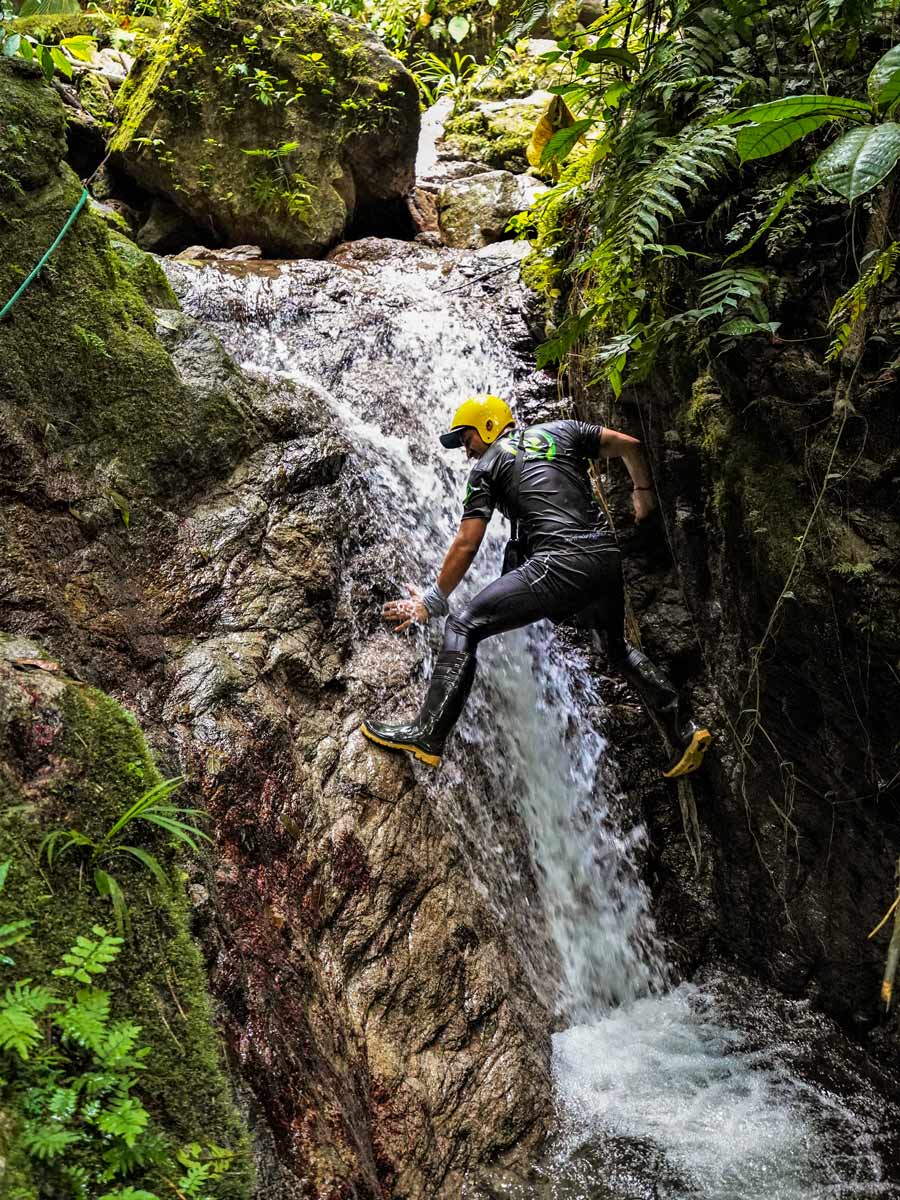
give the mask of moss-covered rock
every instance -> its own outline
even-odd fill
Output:
[[[193,395],[180,378],[172,360],[155,335],[156,318],[148,304],[174,302],[158,268],[119,234],[112,242],[104,222],[84,209],[48,264],[0,326],[4,411],[0,421],[0,464],[24,456],[36,441],[55,457],[60,499],[79,507],[86,479],[93,477],[95,495],[111,488],[131,496],[178,492],[201,476],[226,468],[248,441],[247,415],[234,388]],[[0,62],[0,298],[8,299],[54,239],[79,198],[80,182],[60,160],[65,152],[65,123],[61,101],[40,75],[7,59]]]
[[[363,26],[321,9],[245,0],[229,5],[212,0],[198,6],[181,0],[165,35],[138,63],[119,96],[123,124],[112,145],[123,154],[126,168],[140,184],[173,202],[218,243],[254,242],[274,253],[316,255],[338,239],[360,210],[402,197],[412,188],[419,124],[418,94],[413,78]]]
[[[33,922],[28,938],[14,948],[15,966],[0,966],[7,986],[19,978],[54,987],[53,971],[79,935],[88,935],[96,923],[114,929],[108,901],[101,899],[77,857],[62,858],[51,870],[41,858],[41,840],[51,828],[75,828],[97,840],[160,776],[134,719],[106,695],[66,677],[32,642],[0,637],[0,755],[6,768],[0,778],[0,860],[11,864],[0,902],[0,921],[24,918]],[[232,1102],[206,986],[205,968],[188,929],[188,903],[171,844],[161,832],[143,821],[129,827],[127,842],[155,855],[173,882],[166,890],[138,863],[123,855],[103,865],[116,876],[127,901],[129,931],[121,954],[96,983],[110,992],[112,1016],[132,1019],[141,1026],[140,1041],[151,1049],[140,1076],[139,1093],[152,1118],[154,1132],[163,1136],[170,1151],[192,1142],[222,1146],[236,1152],[234,1165],[215,1191],[220,1200],[240,1200],[253,1194],[246,1134]],[[16,1065],[11,1060],[3,1065],[0,1115],[0,1159],[9,1158],[10,1179],[1,1178],[3,1194],[30,1200],[30,1174],[40,1186],[42,1165],[25,1159],[15,1137],[15,1108],[20,1099]],[[161,1183],[156,1167],[137,1168],[129,1183],[152,1188]]]
[[[535,92],[524,98],[479,103],[472,109],[456,114],[448,120],[441,146],[442,156],[479,162],[494,168],[523,173],[529,170],[526,154],[526,148],[551,96],[547,93]]]

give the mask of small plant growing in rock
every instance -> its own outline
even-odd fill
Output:
[[[202,810],[174,806],[168,799],[183,782],[183,777],[179,776],[161,782],[147,791],[116,821],[98,842],[78,830],[54,830],[45,837],[39,852],[51,867],[72,849],[79,849],[88,852],[88,865],[93,868],[93,880],[99,895],[111,901],[119,933],[124,933],[127,916],[127,907],[122,889],[116,878],[103,868],[100,864],[126,854],[143,865],[163,887],[168,888],[169,880],[159,860],[142,847],[124,844],[120,839],[123,832],[133,821],[145,821],[167,832],[195,853],[199,853],[198,839],[210,840],[208,835],[191,823]]]

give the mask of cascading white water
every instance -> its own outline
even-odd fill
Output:
[[[518,912],[535,889],[556,952],[550,959],[536,945],[520,947],[536,985],[554,989],[556,1009],[567,1028],[553,1039],[563,1133],[547,1178],[564,1182],[568,1197],[695,1196],[716,1200],[807,1200],[827,1194],[860,1197],[878,1192],[878,1159],[862,1152],[852,1173],[833,1156],[816,1113],[822,1104],[777,1062],[752,1056],[689,986],[666,991],[666,968],[635,859],[643,830],[623,828],[605,739],[586,716],[595,696],[586,662],[563,652],[552,627],[543,623],[482,646],[478,682],[452,750],[437,776],[427,776],[435,804],[464,842],[479,848],[472,861],[486,898],[514,931],[529,928]],[[363,243],[336,263],[287,263],[271,276],[169,265],[169,273],[187,311],[208,321],[243,366],[292,378],[317,392],[365,464],[373,520],[397,546],[396,587],[432,579],[457,524],[467,467],[461,455],[442,452],[436,438],[455,406],[471,392],[494,391],[533,406],[538,387],[514,345],[528,339],[521,317],[522,297],[512,279],[510,247],[475,253],[439,251],[387,241]],[[653,1148],[655,1168],[611,1177],[586,1164],[585,1150],[618,1139]],[[512,794],[528,835],[530,864],[511,849],[507,829],[484,798]],[[469,593],[495,575],[502,530],[496,530],[462,591]],[[864,1151],[864,1133],[834,1099],[827,1120]]]

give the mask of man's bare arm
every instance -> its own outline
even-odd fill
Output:
[[[487,521],[474,517],[463,520],[446,554],[436,582],[443,595],[448,597],[465,576],[481,545],[487,526]],[[409,598],[386,602],[382,610],[383,619],[396,623],[395,632],[402,632],[415,623],[427,623],[429,614],[418,589],[408,584]]]
[[[649,515],[656,506],[656,502],[649,467],[640,441],[626,434],[608,428],[604,428],[600,438],[600,452],[603,456],[621,458],[630,476],[634,490],[633,497],[635,517],[639,521]]]
[[[467,572],[479,549],[487,527],[487,522],[480,518],[472,517],[461,521],[460,528],[449,548],[437,577],[437,585],[447,597],[459,584]]]

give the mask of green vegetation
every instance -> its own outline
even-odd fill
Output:
[[[557,305],[558,330],[541,354],[544,362],[559,361],[589,335],[588,370],[615,390],[647,378],[662,345],[691,328],[704,341],[773,333],[779,324],[770,318],[762,265],[726,273],[735,257],[766,250],[763,242],[794,202],[816,203],[816,184],[854,202],[895,174],[900,152],[900,127],[890,119],[900,100],[900,46],[880,54],[868,75],[868,100],[830,94],[835,85],[853,80],[851,62],[865,30],[876,32],[891,6],[874,3],[816,10],[811,16],[788,4],[772,10],[759,22],[752,5],[738,0],[721,11],[678,3],[613,7],[582,34],[561,38],[547,60],[566,66],[570,79],[550,89],[568,100],[579,120],[558,131],[544,148],[543,161],[564,161],[581,135],[590,137],[589,182],[565,183],[539,203],[540,254],[566,302]],[[738,174],[738,168],[778,154],[789,165],[793,146],[800,138],[810,139],[816,160],[773,187],[771,177]],[[744,214],[766,190],[775,197],[753,228]],[[816,154],[816,132],[854,123]],[[719,212],[703,199],[727,184],[734,194]],[[885,279],[883,267],[871,277],[871,287]],[[808,81],[820,87],[789,95]]]
[[[97,841],[74,829],[56,829],[47,834],[41,846],[40,855],[45,856],[49,867],[60,861],[65,853],[73,849],[87,851],[86,864],[93,874],[93,880],[99,896],[111,899],[119,932],[124,933],[127,919],[127,906],[123,890],[117,879],[99,865],[123,855],[133,858],[143,865],[163,888],[168,886],[168,879],[158,859],[142,847],[124,844],[119,837],[130,823],[144,821],[165,830],[176,840],[195,852],[199,852],[198,840],[209,839],[207,834],[184,820],[185,816],[194,819],[200,811],[194,808],[182,808],[168,803],[168,798],[184,781],[180,776],[154,785],[134,802]]]
[[[16,672],[5,671],[3,680],[6,721],[0,733],[0,751],[8,768],[0,781],[0,970],[0,1111],[7,1115],[0,1137],[8,1143],[2,1190],[12,1200],[97,1200],[139,1189],[166,1200],[179,1194],[245,1200],[252,1192],[246,1137],[231,1101],[209,1003],[203,964],[188,931],[188,910],[175,842],[166,826],[137,818],[155,807],[146,797],[167,792],[134,720],[104,694],[57,676],[37,709],[27,688],[16,688]],[[41,853],[48,834],[62,826],[79,826],[96,845],[131,823],[131,840],[158,867],[151,872],[142,857],[123,855],[116,874],[130,915],[126,939],[107,934],[110,898],[99,895],[71,852],[48,869]],[[57,765],[37,788],[31,783],[43,759]]]
[[[175,1195],[207,1200],[213,1182],[223,1177],[232,1165],[235,1152],[216,1146],[189,1145],[172,1155],[163,1136],[153,1128],[150,1114],[135,1092],[151,1048],[139,1045],[141,1027],[131,1019],[114,1019],[109,992],[94,985],[120,953],[122,940],[95,924],[89,937],[80,934],[52,973],[55,983],[37,984],[29,978],[15,980],[7,986],[0,1003],[0,1088],[9,1094],[23,1115],[18,1135],[20,1158],[27,1159],[39,1190],[78,1200],[108,1200],[136,1193],[125,1181],[152,1168]],[[0,940],[7,948],[25,940],[32,922],[20,921],[0,929]],[[0,865],[0,892],[11,864],[9,860]],[[142,1200],[157,1200],[154,1193],[141,1189]],[[3,964],[14,968],[14,960],[6,956]]]

